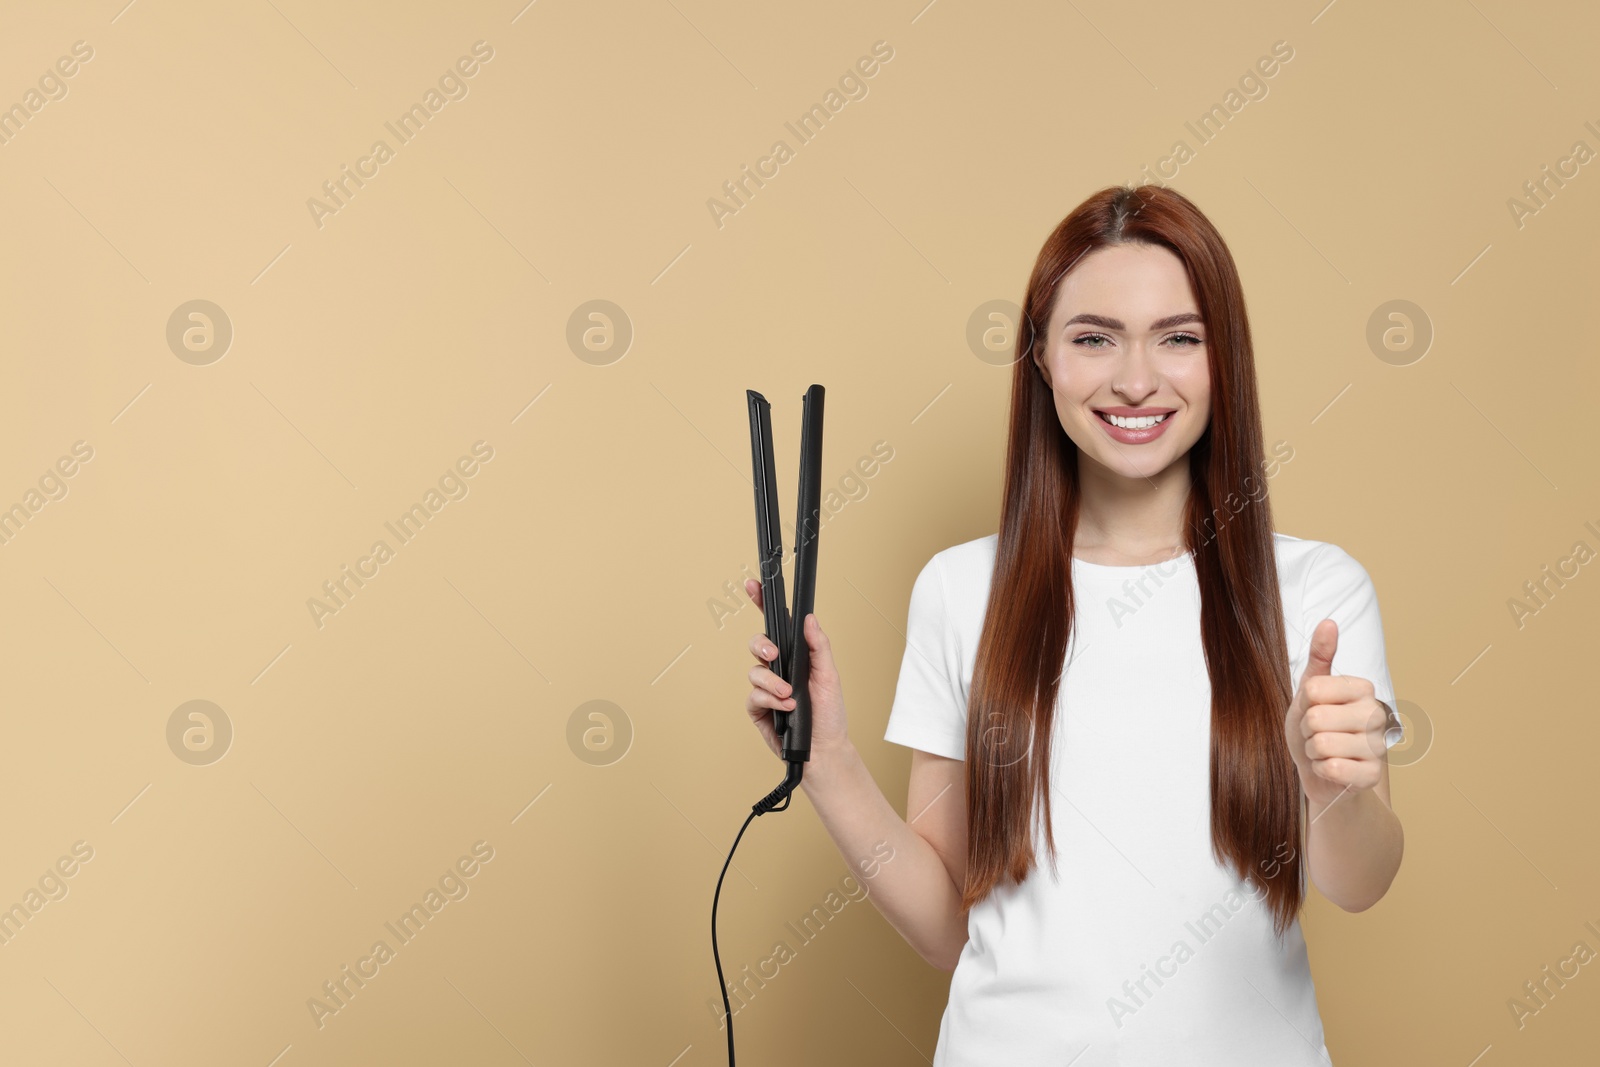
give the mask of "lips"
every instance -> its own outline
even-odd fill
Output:
[[[1124,444],[1144,444],[1155,440],[1161,436],[1172,422],[1175,409],[1145,409],[1114,408],[1096,410],[1097,420],[1112,439]],[[1153,425],[1137,428],[1125,428],[1114,425],[1107,417],[1107,413],[1126,418],[1157,416],[1166,416]]]

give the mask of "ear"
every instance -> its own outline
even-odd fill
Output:
[[[1029,359],[1033,362],[1047,387],[1052,388],[1050,372],[1044,362],[1040,357],[1040,353],[1045,351],[1045,346],[1041,343],[1041,339],[1031,317],[1024,311],[1024,324],[1028,332],[1027,346]]]

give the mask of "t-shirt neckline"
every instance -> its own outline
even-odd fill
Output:
[[[1090,562],[1073,556],[1071,561],[1074,568],[1083,568],[1086,573],[1124,576],[1159,568],[1165,572],[1177,573],[1172,567],[1175,563],[1179,568],[1193,566],[1194,554],[1192,550],[1186,550],[1183,554],[1153,563],[1133,565],[1109,565]]]

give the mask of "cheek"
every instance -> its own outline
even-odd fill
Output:
[[[1209,368],[1203,362],[1169,374],[1169,379],[1178,391],[1191,406],[1202,407],[1209,406],[1210,388]]]
[[[1063,355],[1051,361],[1053,391],[1064,401],[1080,404],[1086,402],[1102,388],[1106,372],[1104,363]]]
[[[1055,404],[1059,412],[1079,419],[1093,416],[1084,410],[1085,406],[1097,392],[1097,385],[1083,376],[1072,376],[1070,370],[1065,377],[1058,376],[1054,380],[1054,394]]]

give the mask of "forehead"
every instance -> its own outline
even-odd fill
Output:
[[[1183,260],[1165,247],[1143,244],[1120,244],[1099,248],[1080,259],[1060,282],[1052,312],[1052,323],[1080,313],[1090,313],[1122,321],[1129,330],[1143,331],[1153,322],[1183,312],[1199,313]]]

